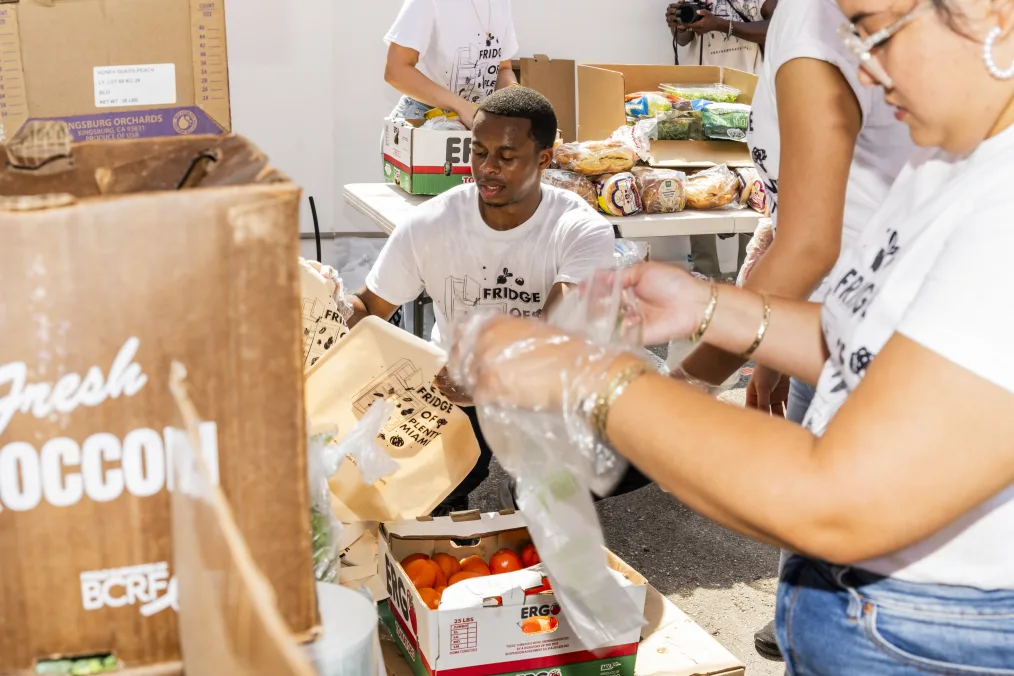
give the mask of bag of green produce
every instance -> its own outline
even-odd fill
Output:
[[[706,100],[721,103],[735,103],[740,95],[740,90],[724,84],[661,84],[659,88],[665,93],[681,99],[692,100]]]
[[[751,109],[749,105],[739,104],[722,104],[716,103],[705,107],[701,112],[704,132],[708,139],[729,140],[745,142]]]

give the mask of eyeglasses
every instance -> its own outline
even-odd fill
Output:
[[[865,38],[860,33],[858,28],[852,23],[843,24],[839,28],[839,35],[848,49],[858,58],[860,65],[886,89],[892,89],[893,81],[872,51],[886,42],[904,27],[916,19],[932,5],[927,2],[920,2],[917,6],[897,21],[890,25]]]

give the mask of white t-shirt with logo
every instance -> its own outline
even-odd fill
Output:
[[[1008,129],[964,158],[952,158],[940,151],[920,151],[903,171],[882,206],[851,248],[846,251],[829,277],[831,292],[824,303],[823,328],[830,353],[804,426],[821,435],[892,335],[897,332],[1008,392],[1014,393],[1014,314],[1011,310],[1014,286],[1010,265],[1014,236],[1007,194],[1014,178],[1010,157],[1014,149],[1014,129]],[[860,564],[863,569],[913,582],[1014,590],[1014,485],[935,535],[895,554]],[[974,446],[952,449],[976,463]],[[869,434],[876,435],[876,426],[871,424]]]
[[[725,33],[712,32],[701,36],[696,36],[686,45],[677,45],[678,65],[691,66],[717,66],[734,69],[749,73],[757,73],[762,63],[761,49],[756,43],[729,36]],[[711,11],[716,17],[736,22],[752,22],[764,20],[760,10],[764,0],[714,0]]]
[[[555,283],[581,283],[596,271],[613,267],[614,233],[611,224],[574,193],[543,184],[542,202],[530,220],[510,231],[494,231],[480,217],[478,192],[474,184],[466,184],[447,192],[418,207],[407,220],[396,229],[367,278],[366,285],[376,295],[394,305],[403,305],[415,299],[425,290],[433,300],[436,320],[431,341],[446,349],[450,323],[479,310],[521,317],[539,317]]]
[[[388,46],[392,43],[420,52],[417,68],[431,80],[442,85],[465,100],[478,104],[495,91],[501,62],[513,58],[518,50],[510,0],[405,0],[402,9],[395,23],[384,38]]]
[[[755,166],[761,175],[768,197],[775,229],[778,221],[778,188],[781,142],[775,85],[777,73],[784,64],[796,59],[805,58],[824,61],[838,67],[851,86],[861,109],[862,121],[848,180],[843,224],[843,250],[851,244],[883,202],[891,185],[914,149],[907,128],[895,119],[893,109],[885,102],[880,88],[864,87],[858,80],[859,67],[857,59],[844,45],[837,33],[837,28],[847,20],[833,0],[781,0],[768,28],[766,57],[759,74],[758,86],[754,96],[748,138]],[[822,285],[810,299],[820,303],[827,294],[826,285]],[[815,109],[808,113],[820,117],[823,111]]]

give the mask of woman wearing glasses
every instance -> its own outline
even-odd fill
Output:
[[[478,318],[462,332],[450,364],[459,382],[469,382],[479,405],[519,406],[584,415],[600,436],[683,502],[727,527],[794,552],[781,575],[776,629],[789,674],[1014,674],[1014,359],[1014,314],[1010,308],[1014,285],[1007,260],[1014,241],[1007,196],[1014,177],[1010,160],[1014,147],[1014,4],[1008,1],[936,0],[898,6],[897,0],[841,0],[840,6],[851,22],[841,35],[863,65],[862,82],[878,86],[921,150],[903,170],[886,200],[831,272],[829,294],[822,305],[701,283],[678,269],[651,263],[624,273],[623,283],[639,301],[648,345],[688,336],[744,356],[817,387],[804,426],[721,404],[681,382],[653,375],[633,357],[603,350],[539,324],[500,318]],[[570,373],[564,393],[559,372]]]

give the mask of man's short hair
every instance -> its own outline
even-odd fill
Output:
[[[558,127],[557,115],[550,101],[534,90],[518,86],[511,86],[494,93],[478,106],[478,111],[493,115],[512,118],[526,119],[531,122],[531,134],[539,150],[552,148],[555,143]]]

